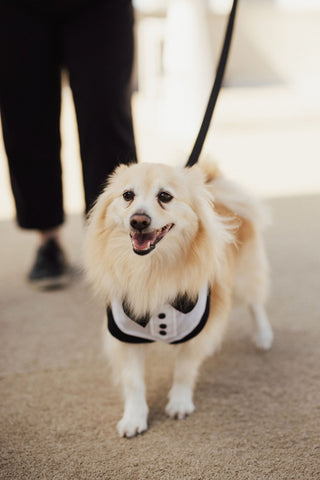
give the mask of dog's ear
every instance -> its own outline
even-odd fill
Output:
[[[88,223],[89,229],[94,223],[95,229],[100,227],[101,228],[104,222],[103,221],[106,215],[107,210],[112,200],[112,197],[108,189],[108,184],[102,193],[98,197],[95,203],[90,211],[88,215]]]
[[[104,216],[108,207],[112,200],[112,195],[111,188],[117,177],[122,173],[129,168],[129,165],[123,164],[119,164],[115,169],[109,176],[106,180],[104,187],[101,194],[98,197],[93,207],[89,213],[89,220],[91,220],[93,216],[100,218]]]
[[[203,159],[203,157],[199,162],[190,168],[188,166],[188,168],[191,172],[195,172],[196,171],[202,175],[202,180],[207,184],[222,176],[222,174],[220,170],[215,162],[207,158]]]
[[[117,176],[122,173],[130,167],[130,165],[126,164],[119,164],[115,169],[113,173],[111,174],[109,178],[111,179],[116,176]]]
[[[112,183],[114,183],[117,171],[123,170],[121,167],[128,168],[124,165],[117,167],[115,171],[106,179],[105,185],[102,191],[96,200],[88,215],[88,221],[87,225],[89,229],[99,230],[104,228],[104,221],[108,208],[114,197],[112,189]]]
[[[221,172],[216,163],[213,161],[207,158],[208,159],[203,159],[199,162],[199,166],[200,168],[203,172],[205,176],[205,183],[210,183],[216,179],[222,176]]]

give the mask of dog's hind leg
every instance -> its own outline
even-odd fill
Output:
[[[123,344],[109,335],[107,346],[107,351],[116,381],[120,383],[123,391],[124,399],[124,414],[117,426],[118,431],[121,437],[132,437],[146,430],[147,428],[148,407],[146,401],[144,374],[144,351],[143,347],[136,345]]]
[[[273,332],[264,307],[268,295],[269,287],[269,269],[265,251],[261,237],[256,234],[247,244],[242,247],[241,255],[237,262],[235,272],[235,298],[238,303],[248,305],[254,322],[254,329],[253,340],[256,346],[260,349],[267,350],[271,348],[273,340]]]
[[[271,348],[273,341],[273,332],[270,324],[264,307],[260,304],[250,304],[249,307],[254,323],[254,329],[253,340],[256,346],[260,349],[264,350],[268,350]]]

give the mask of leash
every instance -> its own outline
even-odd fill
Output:
[[[204,117],[196,140],[191,153],[187,162],[186,167],[191,167],[198,161],[210,124],[223,79],[231,42],[237,4],[237,0],[233,0],[233,4],[230,13],[226,29],[225,37],[219,60],[216,76],[208,102]]]

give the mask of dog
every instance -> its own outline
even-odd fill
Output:
[[[181,419],[194,412],[193,393],[199,368],[204,359],[219,349],[225,333],[231,307],[234,302],[248,305],[254,321],[254,341],[257,347],[268,351],[272,345],[273,333],[266,314],[265,307],[269,286],[269,270],[262,237],[265,215],[260,203],[231,181],[225,178],[215,164],[204,161],[190,168],[175,167],[163,164],[142,163],[119,166],[107,181],[107,186],[92,209],[87,226],[84,258],[88,276],[94,287],[104,298],[108,328],[107,337],[107,351],[115,376],[122,386],[124,397],[124,414],[117,426],[120,436],[132,437],[147,430],[148,407],[146,401],[144,374],[144,352],[156,341],[168,344],[176,351],[173,386],[170,391],[166,412],[170,417]]]

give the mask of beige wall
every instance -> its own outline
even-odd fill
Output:
[[[301,10],[284,8],[279,3],[270,1],[242,0],[239,4],[231,54],[226,75],[226,81],[228,85],[252,85],[295,82],[306,83],[320,81],[320,62],[318,61],[320,40],[320,2],[318,9]],[[226,16],[215,14],[212,11],[208,13],[208,18],[213,55],[216,61],[219,54],[221,42],[223,37]],[[136,30],[141,21],[149,15],[136,11]],[[157,17],[165,18],[165,10],[152,13]],[[134,70],[134,85],[138,83],[137,68]],[[136,61],[139,56],[136,52]]]

